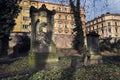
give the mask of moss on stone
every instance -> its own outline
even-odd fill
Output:
[[[38,66],[49,65],[47,64],[57,63],[58,61],[58,55],[55,53],[43,53],[35,54],[33,53],[29,55],[29,64],[33,67]]]
[[[55,53],[56,53],[56,47],[55,43],[51,40],[50,45],[52,49],[52,52]]]

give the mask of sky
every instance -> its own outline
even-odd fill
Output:
[[[107,13],[107,12],[110,12],[110,13],[116,13],[116,14],[120,14],[120,0],[96,0],[95,3],[92,2],[93,0],[89,0],[89,1],[87,0],[89,2],[86,4],[87,6],[86,6],[86,18],[87,20],[90,20],[96,17],[101,16],[103,14]],[[88,8],[88,6],[90,7]],[[95,4],[93,5],[93,4]],[[91,1],[91,2],[90,1]]]
[[[94,18],[102,15],[103,14],[107,13],[108,12],[113,13],[120,14],[120,0],[81,0],[81,6],[85,8],[86,21],[88,21],[94,19]],[[59,3],[57,2],[62,0],[60,0],[46,0],[46,1],[50,2],[54,3],[56,2]],[[64,0],[65,2],[65,3],[69,1],[70,0]],[[45,1],[45,0],[37,0],[40,1]]]

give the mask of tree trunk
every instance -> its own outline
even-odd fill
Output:
[[[71,9],[73,13],[75,21],[76,27],[76,29],[75,27],[73,31],[77,34],[75,34],[75,37],[73,41],[73,49],[74,47],[77,51],[81,52],[82,48],[83,50],[84,44],[84,38],[83,34],[82,23],[80,13],[81,13],[80,10],[80,0],[77,0],[76,5],[75,4],[73,0],[69,0],[70,2]]]
[[[0,38],[0,55],[2,55],[2,40]]]
[[[8,51],[7,51],[9,47],[9,37],[10,36],[6,35],[1,39],[1,44],[2,42],[1,46],[1,50],[0,51],[1,51],[0,55],[3,56],[7,56],[8,55]]]

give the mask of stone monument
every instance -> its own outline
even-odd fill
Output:
[[[99,43],[99,35],[95,32],[89,32],[91,33],[87,34],[87,55],[85,61],[86,59],[85,64],[95,64],[102,63],[102,57],[100,52]]]
[[[53,35],[54,18],[55,13],[54,9],[53,11],[51,11],[47,9],[45,4],[44,4],[38,9],[34,7],[32,5],[30,9],[31,25],[31,47],[30,60],[30,64],[37,66],[40,66],[41,68],[41,62],[43,66],[44,65],[48,63],[46,62],[52,62],[57,61],[57,57],[54,56],[57,56],[56,51],[56,47],[52,39]]]

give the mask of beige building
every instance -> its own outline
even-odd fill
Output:
[[[115,14],[108,13],[101,15],[101,16],[96,18],[92,20],[87,22],[86,25],[86,33],[88,33],[92,31],[93,31],[97,32],[100,36],[100,38],[112,37],[113,38],[119,38],[120,36],[120,14]]]
[[[31,0],[22,0],[22,2],[20,4],[21,8],[22,6],[22,10],[21,12],[16,20],[16,24],[17,23],[15,27],[14,28],[13,32],[29,32],[31,31],[30,26],[31,21],[29,16],[30,6],[33,6],[37,8],[40,8],[42,4],[45,4],[48,9],[51,10],[55,10],[56,12],[55,16],[54,17],[55,22],[54,23],[54,32],[53,30],[54,34],[53,39],[56,44],[56,46],[62,48],[67,48],[65,47],[69,48],[71,47],[73,34],[72,35],[73,29],[75,26],[74,18],[72,13],[71,12],[70,6],[68,5],[57,4],[46,2],[42,2]],[[84,36],[86,35],[85,20],[85,13],[84,8],[79,9],[81,10],[81,19],[83,24]]]

